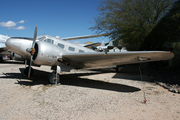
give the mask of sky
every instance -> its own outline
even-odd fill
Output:
[[[0,15],[0,34],[5,35],[7,35],[13,37],[33,37],[34,32],[36,25],[38,29],[37,32],[37,36],[41,35],[60,36],[61,38],[79,36],[88,35],[92,35],[96,34],[95,31],[90,30],[89,28],[95,26],[94,19],[95,16],[96,18],[99,13],[96,8],[100,4],[101,0],[1,0]],[[73,42],[77,42],[84,43],[89,41],[96,42],[101,42],[103,41],[108,42],[109,40],[108,38],[102,37],[97,37],[99,38],[94,38],[86,39],[75,41]]]

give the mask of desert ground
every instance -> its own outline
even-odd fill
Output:
[[[73,70],[69,73],[65,72],[61,73],[61,84],[55,85],[50,85],[48,82],[48,73],[52,72],[48,66],[34,67],[34,75],[28,79],[23,73],[25,66],[22,62],[17,62],[5,61],[4,63],[0,63],[0,119],[13,120],[29,120],[33,119],[54,120],[99,120],[162,120],[180,120],[180,94],[170,92],[162,87],[152,82],[147,70],[142,71],[142,80],[138,66],[134,65],[125,67],[118,73],[112,70],[102,70],[102,72],[98,70]],[[145,104],[145,99],[147,100]]]

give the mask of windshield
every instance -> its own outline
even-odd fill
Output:
[[[39,42],[40,41],[42,41],[47,38],[43,36],[40,37],[38,37]]]

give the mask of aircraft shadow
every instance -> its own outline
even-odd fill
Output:
[[[61,83],[63,85],[68,85],[73,86],[84,87],[98,89],[108,90],[112,91],[123,92],[133,92],[140,91],[140,89],[135,87],[119,84],[106,82],[98,80],[87,79],[83,78],[78,78],[79,75],[77,74],[75,75],[62,75],[61,78],[62,78]]]
[[[147,69],[143,70],[141,70],[142,78],[141,80],[141,77],[139,67],[138,65],[129,65],[131,66],[126,66],[122,68],[119,72],[112,77],[113,78],[117,78],[129,80],[142,81],[150,82],[150,80],[149,76],[146,76],[150,73],[149,72]]]
[[[20,61],[10,60],[2,60],[4,61],[0,62],[0,64],[25,64],[24,61]]]
[[[96,74],[101,74],[99,73],[78,73],[74,74],[65,74],[61,75],[61,81],[60,79],[61,85],[67,85],[72,86],[83,87],[97,89],[113,91],[120,92],[133,92],[140,91],[140,89],[135,87],[119,84],[106,82],[102,81],[89,79],[83,78],[79,78],[79,76],[84,76]],[[16,83],[14,84],[17,84],[29,86],[39,85],[41,84],[45,85],[49,85],[48,78],[48,76],[49,72],[42,71],[36,70],[34,68],[34,75],[28,79],[28,78],[21,73],[7,73],[3,73],[7,75],[0,78],[5,78],[18,79]],[[20,70],[22,73],[23,69],[20,68]]]

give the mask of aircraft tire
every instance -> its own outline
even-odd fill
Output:
[[[57,83],[55,79],[56,78],[56,74],[57,73],[53,72],[49,74],[49,83],[52,84],[56,84],[60,83],[60,77],[58,73],[57,75]]]

